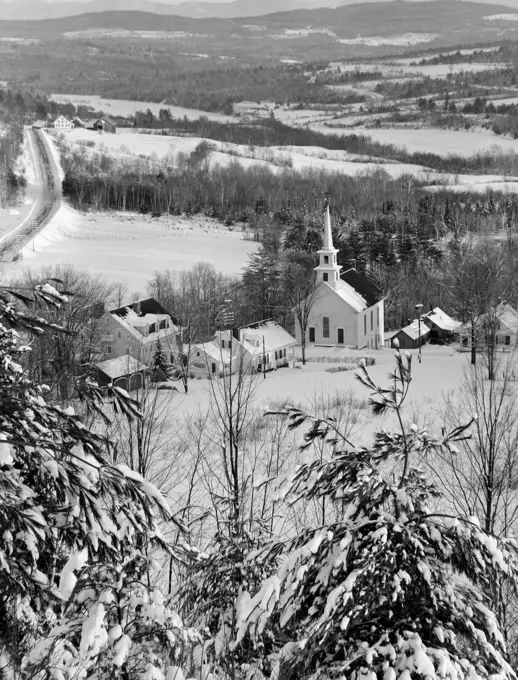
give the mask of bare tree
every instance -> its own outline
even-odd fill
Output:
[[[504,258],[500,249],[489,243],[483,243],[469,246],[457,256],[452,257],[445,283],[450,291],[452,306],[463,320],[469,324],[471,348],[471,364],[476,365],[477,346],[485,341],[488,351],[488,368],[490,379],[494,379],[494,363],[496,319],[496,310],[505,298],[509,283]]]
[[[317,278],[313,268],[313,259],[308,256],[304,257],[298,256],[297,260],[289,262],[286,274],[286,280],[285,295],[295,318],[295,323],[300,327],[301,341],[302,362],[304,366],[306,362],[306,337],[307,329],[312,309],[322,293],[321,285],[317,282]]]

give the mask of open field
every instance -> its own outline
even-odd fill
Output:
[[[102,274],[108,281],[126,283],[130,291],[144,293],[147,282],[156,270],[188,270],[199,261],[210,262],[218,270],[228,274],[238,274],[247,261],[248,255],[256,250],[257,244],[252,241],[244,240],[240,232],[232,232],[208,219],[165,217],[158,219],[139,215],[112,213],[78,213],[65,204],[39,236],[23,252],[23,259],[5,268],[5,273],[14,273],[30,268],[40,268],[64,263],[87,268],[92,274]]]
[[[185,116],[190,119],[195,119],[204,116],[212,120],[221,121],[230,121],[235,119],[232,116],[175,106],[170,106],[163,103],[104,98],[98,95],[52,94],[51,99],[59,103],[65,103],[69,102],[76,106],[85,106],[92,107],[97,111],[102,111],[105,115],[121,116],[126,117],[134,115],[138,111],[145,111],[149,108],[155,116],[158,116],[160,109],[166,108],[170,110],[172,118],[182,118]]]
[[[499,175],[479,175],[440,173],[420,165],[379,160],[376,158],[311,146],[258,147],[218,142],[212,142],[214,150],[208,155],[206,161],[210,167],[217,165],[225,166],[236,161],[243,167],[262,166],[279,173],[288,167],[302,172],[313,169],[350,176],[363,176],[382,170],[393,180],[407,175],[430,185],[452,186],[454,191],[470,190],[484,192],[489,187],[505,191],[516,191],[518,178]],[[204,139],[197,137],[173,137],[120,130],[114,135],[106,135],[81,129],[76,129],[66,134],[66,140],[73,145],[94,142],[96,146],[87,149],[109,150],[110,154],[126,160],[152,158],[157,164],[155,171],[164,164],[170,167],[178,163],[178,154],[190,155]],[[435,130],[422,130],[420,139],[427,134],[439,132]],[[364,134],[376,138],[369,128]],[[443,131],[450,134],[454,131]]]
[[[390,417],[373,418],[367,403],[369,392],[355,378],[356,370],[329,374],[328,368],[336,367],[336,363],[321,361],[309,362],[294,369],[283,368],[266,374],[266,379],[258,376],[253,400],[257,409],[264,411],[283,402],[308,408],[314,397],[333,395],[338,391],[351,393],[361,404],[360,420],[353,439],[360,444],[368,444],[376,430],[395,426]],[[404,409],[405,422],[409,425],[417,421],[419,425],[432,423],[432,431],[438,432],[443,421],[444,397],[460,389],[465,370],[469,368],[469,354],[456,352],[455,347],[441,347],[426,344],[422,349],[423,359],[421,365],[417,361],[417,352],[413,352],[412,374],[413,378],[408,400]],[[329,357],[336,359],[341,356],[358,357],[372,356],[377,363],[369,368],[369,372],[376,383],[386,385],[388,372],[394,367],[394,350],[387,347],[380,350],[360,351],[337,348],[311,347],[308,351],[308,357]],[[188,418],[209,408],[209,388],[208,379],[190,380],[188,395],[181,393],[174,397],[175,416]]]
[[[370,128],[356,127],[353,131],[357,134],[364,134],[379,142],[390,144],[406,149],[410,152],[421,151],[444,155],[453,154],[465,157],[471,156],[479,152],[486,151],[497,147],[501,150],[518,152],[518,139],[512,139],[500,136],[488,131],[472,131],[425,128]],[[311,125],[314,129],[331,134],[340,134],[341,130],[338,125],[334,126]]]

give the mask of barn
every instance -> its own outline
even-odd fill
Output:
[[[125,355],[96,364],[97,374],[97,381],[100,386],[105,386],[111,383],[115,386],[123,389],[129,392],[143,387],[145,380],[145,374],[148,369],[146,365],[129,355]]]
[[[391,339],[392,346],[395,346],[394,341],[397,340],[401,349],[414,349],[418,348],[426,343],[430,332],[430,328],[422,322],[420,325],[418,320],[414,320],[414,321],[394,334]]]

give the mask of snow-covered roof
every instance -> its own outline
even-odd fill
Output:
[[[356,312],[360,313],[369,307],[366,299],[350,285],[344,281],[337,281],[334,288],[328,284],[329,288],[335,292],[338,296],[353,308]]]
[[[496,315],[501,324],[510,330],[514,331],[518,331],[518,312],[510,305],[506,303],[501,303],[497,310]]]
[[[424,316],[428,319],[435,325],[442,330],[452,332],[458,329],[462,324],[451,317],[438,307],[437,307],[432,310],[426,314]]]
[[[422,321],[420,325],[418,320],[414,320],[412,323],[401,329],[398,333],[405,333],[409,337],[414,340],[424,336],[430,332],[430,328]]]
[[[270,320],[246,327],[240,329],[240,340],[247,351],[254,355],[263,352],[263,337],[264,339],[264,347],[265,351],[273,351],[296,344],[296,339],[278,324],[275,321]]]
[[[210,342],[201,343],[196,345],[191,352],[191,358],[195,358],[196,351],[201,351],[211,358],[224,364],[230,364],[231,358],[229,350],[221,347],[217,342],[209,341]]]
[[[115,379],[122,376],[126,376],[141,371],[146,370],[147,366],[130,355],[123,355],[123,356],[101,362],[101,363],[96,364],[97,369],[112,379]]]

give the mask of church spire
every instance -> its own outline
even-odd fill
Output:
[[[324,225],[323,245],[322,249],[318,251],[319,257],[319,264],[315,269],[318,281],[327,283],[333,288],[337,288],[340,281],[340,272],[342,268],[337,262],[337,256],[338,250],[334,247],[332,237],[330,210],[328,204],[327,208]]]
[[[332,236],[331,224],[330,209],[328,204],[327,206],[326,215],[324,228],[323,249],[326,250],[334,250]]]

